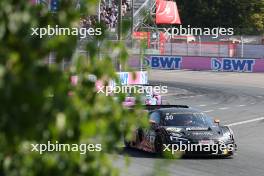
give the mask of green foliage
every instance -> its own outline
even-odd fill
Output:
[[[31,36],[31,27],[45,27],[49,24],[64,27],[74,27],[78,26],[81,14],[92,14],[96,8],[97,1],[85,0],[80,12],[75,8],[73,0],[61,1],[59,11],[55,14],[51,14],[46,7],[32,5],[27,1],[0,0],[0,38],[1,42],[0,49],[0,142],[0,175],[16,176],[21,175],[29,176],[42,175],[118,175],[117,171],[113,169],[107,153],[115,151],[124,133],[129,135],[129,131],[136,127],[137,123],[141,123],[144,115],[137,109],[128,111],[121,106],[124,95],[120,95],[119,99],[98,94],[95,88],[95,83],[87,79],[87,75],[94,74],[99,79],[109,80],[116,77],[110,56],[106,54],[102,59],[98,59],[98,49],[95,44],[102,41],[101,50],[115,52],[117,57],[125,59],[128,55],[122,43],[116,44],[109,42],[104,42],[104,36],[92,39],[85,47],[89,56],[74,56],[78,41],[77,36],[69,36],[45,37],[41,39],[37,36]],[[47,143],[48,140],[61,143],[102,143],[102,152],[88,152],[84,155],[80,155],[79,152],[46,152],[41,155],[36,152],[31,152],[31,143]],[[60,64],[49,66],[43,61],[48,57],[51,51],[56,53],[56,62],[60,63],[63,58],[73,59],[73,64],[65,71],[61,70]],[[77,87],[71,87],[69,79],[70,75],[78,75],[80,79]],[[67,96],[69,91],[73,93],[72,97]]]
[[[236,34],[264,34],[264,0],[203,0],[176,0],[182,21],[184,25],[190,25],[194,27],[227,27],[232,27],[236,29]]]

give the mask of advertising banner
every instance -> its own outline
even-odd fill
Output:
[[[144,84],[148,84],[148,75],[147,71],[138,71],[134,72],[117,72],[117,74],[119,78],[121,85],[132,85],[136,84],[140,85]],[[96,83],[96,87],[100,87],[103,86],[103,81],[101,80],[97,80],[97,78],[93,75],[88,75],[88,79],[91,81],[93,81]],[[76,75],[74,75],[70,77],[70,82],[72,86],[77,86],[79,79],[80,78]],[[109,86],[115,87],[116,83],[114,80],[110,80],[112,81],[109,81]]]
[[[239,58],[225,58],[203,57],[198,57],[178,56],[146,56],[144,62],[145,66],[154,69],[178,70],[182,69],[197,70],[210,70],[214,71],[235,72],[264,72],[264,59]]]
[[[141,84],[147,84],[148,82],[148,76],[146,71],[139,71],[137,72],[119,72],[117,73],[119,76],[121,84],[124,85]]]
[[[157,0],[156,3],[156,24],[181,24],[180,15],[179,17],[178,9],[176,3],[176,2],[171,1]]]

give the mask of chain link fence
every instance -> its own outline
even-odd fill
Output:
[[[146,48],[146,53],[149,54],[170,55],[187,56],[199,56],[222,57],[228,57],[251,58],[264,58],[264,36],[233,36],[229,38],[225,37],[214,39],[212,37],[204,36],[179,36],[172,39],[162,39],[159,35],[155,34],[155,35],[150,34],[149,36],[143,39],[146,43],[147,47]],[[142,42],[142,38],[138,40],[134,40],[132,46],[131,50],[133,54],[139,54],[140,50],[140,43]]]
[[[131,68],[137,68],[139,65],[142,70],[144,64],[143,59],[145,55],[155,55],[194,56],[223,57],[239,58],[252,59],[264,59],[264,37],[260,36],[236,36],[228,39],[224,38],[214,39],[206,37],[193,37],[195,36],[187,37],[181,37],[178,39],[162,41],[158,36],[153,36],[144,38],[131,40],[125,40],[123,41],[127,48],[129,54],[128,65],[133,67]],[[75,56],[82,55],[89,57],[89,53],[85,52],[85,45],[86,41],[80,41],[77,50],[76,48]],[[113,57],[113,63],[116,67],[117,70],[123,70],[125,66],[120,66],[119,62],[120,58],[116,57]],[[51,64],[55,63],[55,53],[51,53],[46,59],[46,63]],[[61,65],[62,69],[66,68],[71,64],[71,59],[64,59]],[[112,54],[107,51],[98,50],[98,59],[103,59],[105,54]],[[118,42],[120,41],[114,40],[111,42]],[[103,41],[102,43],[96,45],[104,45]],[[142,47],[142,43],[144,43],[144,50]]]

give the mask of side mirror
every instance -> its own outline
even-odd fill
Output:
[[[219,125],[220,124],[220,120],[218,119],[214,119],[214,123],[218,124]]]

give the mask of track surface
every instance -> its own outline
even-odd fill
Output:
[[[152,154],[147,153],[136,150],[126,150],[120,154],[115,162],[115,166],[121,170],[122,175],[129,175],[140,176],[153,175],[154,170],[162,171],[164,168],[168,175],[187,176],[230,176],[264,176],[264,120],[258,119],[264,116],[264,74],[236,73],[197,72],[189,71],[151,71],[150,76],[151,81],[157,83],[168,86],[169,92],[163,96],[170,104],[186,104],[203,111],[212,117],[220,119],[222,124],[228,125],[233,124],[232,128],[235,134],[238,147],[237,154],[231,159],[207,158],[193,158],[174,160],[164,159]],[[126,168],[124,156],[128,154],[130,161],[130,165]],[[158,167],[163,163],[166,167]],[[257,121],[247,121],[252,119]]]

